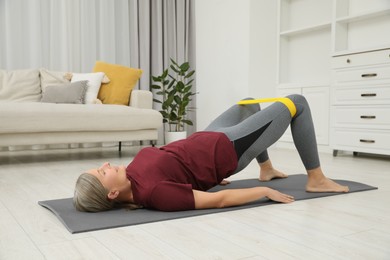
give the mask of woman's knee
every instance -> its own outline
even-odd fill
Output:
[[[304,111],[308,111],[310,114],[310,107],[307,100],[303,95],[299,94],[294,94],[287,96],[294,104],[296,108],[296,115],[297,115],[301,114]]]
[[[306,99],[303,95],[299,94],[292,94],[287,96],[292,102],[293,100],[293,103],[297,105],[298,104],[303,104],[308,105],[308,103]]]
[[[246,105],[244,106],[250,110],[252,110],[252,114],[253,113],[257,112],[261,110],[261,106],[260,103],[258,103],[254,104]],[[241,100],[255,100],[255,98],[249,97],[245,98]]]

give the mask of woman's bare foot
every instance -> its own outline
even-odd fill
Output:
[[[261,168],[260,173],[260,175],[259,180],[264,182],[269,181],[273,179],[280,178],[286,178],[289,176],[275,169],[271,169],[263,170]]]
[[[224,186],[229,184],[232,183],[228,180],[227,179],[223,179],[220,183],[219,185],[220,185]]]
[[[280,178],[286,178],[289,176],[273,168],[272,164],[270,160],[265,161],[267,162],[261,163],[260,164],[260,175],[259,180],[264,182],[269,181],[273,179]]]
[[[350,187],[341,185],[328,178],[323,175],[321,168],[316,168],[316,169],[308,171],[308,179],[306,187],[306,191],[309,192],[340,192],[338,193],[345,192],[349,192],[349,188]]]

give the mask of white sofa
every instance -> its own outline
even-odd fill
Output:
[[[157,111],[152,109],[153,98],[151,92],[140,90],[132,90],[129,106],[121,105],[97,104],[70,104],[48,103],[41,102],[42,94],[42,84],[43,80],[41,70],[32,70],[8,71],[0,70],[0,147],[9,146],[45,144],[55,144],[109,142],[136,141],[150,140],[154,141],[158,139],[158,130],[162,124],[162,115]]]

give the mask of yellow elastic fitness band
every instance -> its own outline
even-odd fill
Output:
[[[296,109],[295,104],[288,98],[284,97],[280,97],[278,98],[267,98],[261,99],[243,100],[237,102],[237,104],[242,105],[254,104],[259,103],[276,102],[280,102],[284,104],[288,109],[290,111],[291,117],[294,117],[296,113]]]

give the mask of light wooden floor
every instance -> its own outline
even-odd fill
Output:
[[[354,157],[350,154],[343,154],[335,158],[328,154],[321,154],[322,166],[329,177],[347,179],[362,182],[379,187],[379,190],[301,201],[286,205],[280,204],[224,213],[100,231],[71,235],[52,213],[38,205],[36,201],[68,197],[72,196],[74,183],[82,170],[98,166],[105,161],[127,165],[139,148],[125,147],[120,156],[113,148],[74,150],[61,150],[20,152],[0,152],[0,259],[211,259],[390,259],[390,158]],[[269,153],[275,166],[289,174],[304,173],[303,168],[295,151],[273,148]],[[258,170],[255,162],[234,178],[257,178]]]

